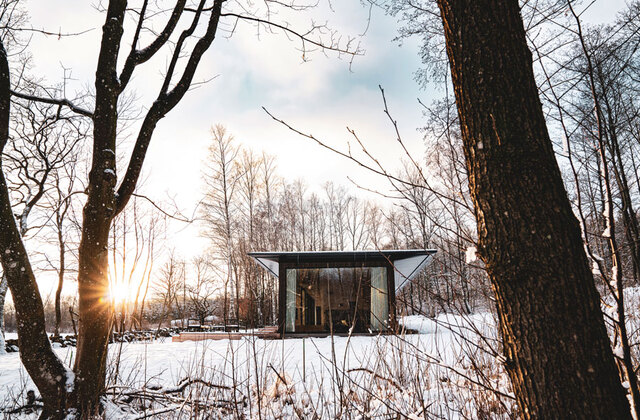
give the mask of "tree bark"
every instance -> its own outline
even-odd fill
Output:
[[[511,380],[522,418],[631,418],[628,402],[618,376],[600,308],[599,298],[583,247],[578,223],[572,211],[553,152],[534,78],[531,54],[527,46],[517,0],[438,0],[444,27],[447,50],[460,120],[471,195],[474,203],[479,239],[479,252],[485,264],[495,292],[506,361],[505,366]]]

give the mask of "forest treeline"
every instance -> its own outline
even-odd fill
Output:
[[[402,191],[403,196],[390,205],[379,199],[363,199],[343,186],[326,181],[321,188],[310,188],[303,180],[289,181],[278,175],[276,159],[264,153],[260,154],[245,148],[221,125],[212,128],[212,140],[203,175],[206,190],[200,213],[203,235],[210,240],[211,248],[192,263],[170,260],[163,269],[164,277],[157,278],[165,287],[162,295],[175,295],[173,314],[178,315],[183,293],[179,284],[165,281],[175,270],[176,263],[187,268],[186,282],[202,285],[198,289],[215,289],[218,305],[211,305],[211,314],[225,320],[232,318],[248,325],[267,325],[276,323],[277,281],[247,255],[253,251],[303,251],[437,248],[439,254],[426,272],[406,288],[406,295],[399,298],[402,313],[437,313],[447,309],[462,308],[467,313],[486,305],[487,284],[480,272],[465,262],[466,249],[472,244],[460,234],[465,231],[464,220],[443,217],[446,212],[423,185],[416,184]],[[202,275],[202,265],[208,265],[205,284],[199,279]],[[206,314],[199,310],[199,318]],[[213,290],[202,295],[212,295]]]

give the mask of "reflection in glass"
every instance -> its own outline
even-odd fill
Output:
[[[388,295],[388,286],[386,268],[380,267],[371,268],[371,331],[385,331],[388,327],[389,316]]]
[[[295,332],[295,325],[296,303],[296,269],[288,269],[286,272],[286,317],[285,332]]]
[[[349,267],[345,268],[286,269],[286,277],[286,313],[285,332],[323,332],[346,333],[352,328],[355,333],[387,330],[389,323],[389,309],[387,277],[387,269],[383,267]]]

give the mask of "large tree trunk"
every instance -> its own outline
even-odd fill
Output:
[[[115,161],[117,117],[117,102],[119,91],[116,69],[119,46],[123,31],[122,26],[127,2],[111,0],[109,4],[105,21],[96,74],[96,104],[93,121],[93,159],[89,179],[88,197],[83,212],[82,237],[79,247],[79,267],[78,280],[79,302],[79,326],[77,355],[75,364],[76,382],[76,405],[83,415],[91,415],[99,408],[98,400],[104,389],[108,341],[113,319],[113,310],[109,296],[108,267],[108,242],[111,223],[115,214],[116,202],[115,188],[116,184]]]
[[[525,418],[631,418],[629,406],[617,373],[599,304],[599,298],[583,247],[579,226],[570,206],[546,126],[533,74],[531,53],[528,49],[517,0],[438,0],[443,22],[452,77],[461,126],[471,194],[474,202],[479,238],[479,249],[495,291],[506,360],[505,367],[511,379],[521,414]]]
[[[68,386],[72,376],[53,352],[46,334],[44,311],[41,298],[32,268],[12,211],[7,185],[0,160],[0,235],[0,258],[4,275],[10,288],[15,306],[21,359],[28,373],[41,393],[45,407],[44,416],[62,418],[66,402]],[[10,80],[7,56],[4,46],[0,40],[0,154],[8,141],[9,129],[10,93]]]

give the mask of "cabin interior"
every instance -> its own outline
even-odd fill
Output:
[[[286,270],[286,313],[285,332],[327,332],[346,333],[352,327],[354,332],[362,332],[386,330],[389,325],[389,300],[386,267],[336,267],[332,268],[294,268]]]

